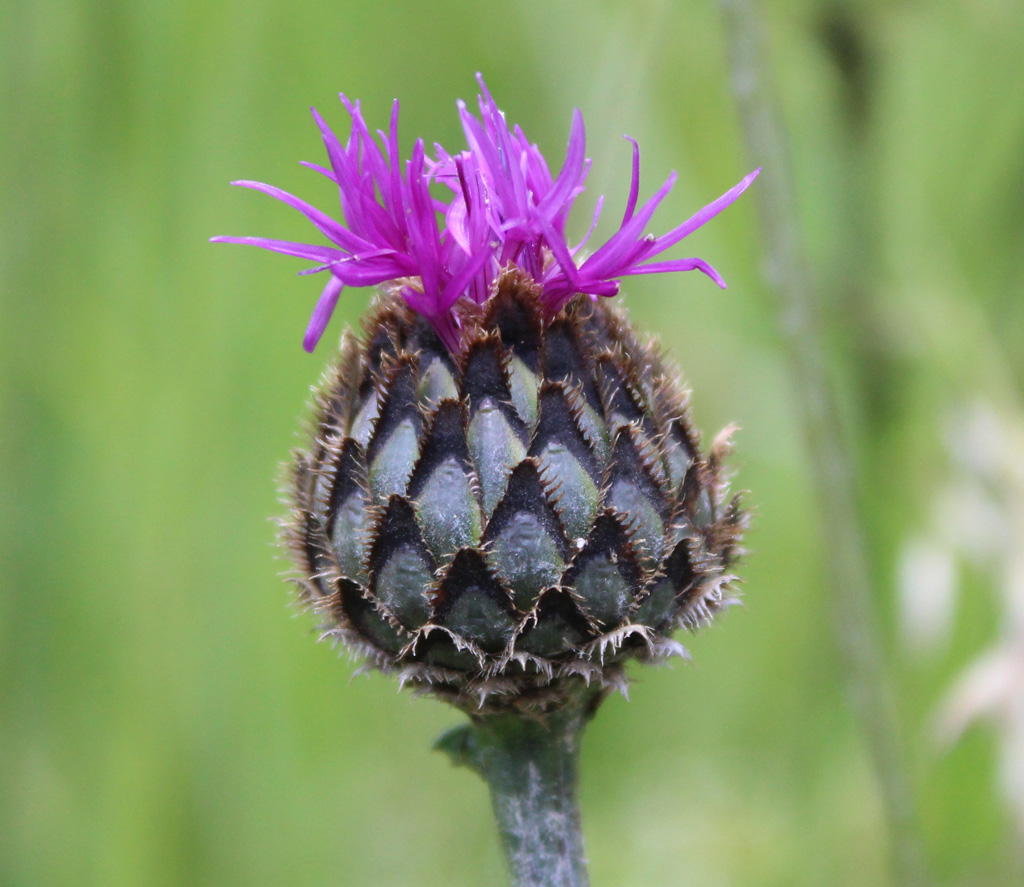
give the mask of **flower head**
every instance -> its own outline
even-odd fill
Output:
[[[431,157],[419,138],[408,161],[400,158],[397,139],[398,101],[394,103],[388,132],[370,133],[357,102],[340,97],[353,122],[344,145],[314,109],[328,155],[328,167],[305,163],[337,184],[344,221],[339,222],[297,197],[267,184],[249,181],[233,183],[268,193],[303,213],[330,242],[327,246],[253,237],[215,237],[213,241],[249,244],[315,262],[305,273],[327,272],[329,277],[306,330],[304,347],[311,352],[323,333],[343,288],[390,284],[414,311],[426,319],[450,351],[459,352],[462,341],[461,303],[465,300],[480,306],[492,298],[500,273],[513,267],[536,283],[542,314],[553,318],[577,292],[596,297],[617,295],[621,278],[633,275],[699,269],[724,288],[724,281],[708,263],[698,258],[656,259],[737,199],[759,173],[757,169],[716,200],[660,237],[645,232],[655,210],[674,185],[674,174],[639,208],[639,148],[634,139],[630,193],[621,226],[606,242],[587,255],[582,251],[598,220],[603,200],[599,199],[588,235],[571,246],[564,232],[572,204],[582,191],[591,161],[585,157],[585,131],[580,111],[574,113],[564,165],[554,178],[539,148],[516,126],[510,130],[480,75],[479,118],[460,101],[458,108],[467,148],[453,155],[437,144]]]
[[[665,251],[727,206],[750,184],[756,172],[683,224],[658,237],[644,233],[654,212],[674,184],[672,177],[642,205],[639,198],[639,152],[635,141],[628,203],[619,230],[589,254],[566,238],[567,219],[589,171],[581,115],[574,115],[565,161],[557,175],[518,127],[510,129],[482,81],[477,115],[458,105],[467,146],[455,155],[417,140],[407,161],[399,158],[396,103],[387,133],[370,134],[358,104],[341,97],[353,123],[344,145],[314,112],[327,149],[328,167],[313,166],[338,186],[344,224],[272,186],[244,181],[300,210],[330,242],[322,246],[258,238],[225,238],[304,258],[328,279],[305,336],[310,351],[321,337],[343,287],[380,285],[381,293],[363,320],[364,336],[345,335],[315,401],[315,432],[306,451],[297,452],[290,483],[291,514],[283,533],[294,560],[302,600],[325,618],[325,631],[381,669],[471,710],[551,712],[574,701],[585,686],[589,706],[614,688],[624,689],[626,659],[656,660],[686,653],[671,633],[704,624],[733,600],[730,584],[746,516],[721,472],[729,434],[720,435],[704,455],[687,412],[688,395],[654,344],[637,336],[623,313],[608,301],[628,275],[698,269],[725,285],[704,260],[663,258]]]

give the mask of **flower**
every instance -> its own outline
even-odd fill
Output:
[[[306,450],[296,453],[290,483],[291,512],[283,535],[294,559],[302,601],[325,618],[325,633],[401,679],[473,712],[551,712],[578,699],[582,683],[591,702],[626,684],[625,661],[686,654],[671,635],[678,627],[697,628],[733,601],[731,572],[747,517],[721,471],[730,433],[726,430],[703,455],[688,413],[688,395],[654,343],[637,337],[623,312],[608,300],[628,275],[699,269],[724,286],[718,274],[701,258],[663,259],[662,254],[737,198],[758,172],[660,238],[643,232],[675,177],[639,206],[639,150],[634,140],[631,185],[623,220],[615,234],[589,255],[566,239],[567,218],[589,172],[581,114],[574,114],[565,161],[557,177],[518,127],[510,129],[480,78],[479,117],[458,105],[467,145],[458,155],[417,141],[408,160],[399,159],[396,102],[388,132],[370,135],[359,106],[342,97],[353,123],[344,146],[314,111],[327,149],[329,167],[313,166],[338,186],[345,224],[275,187],[253,182],[236,183],[268,193],[302,212],[331,243],[321,246],[258,238],[224,238],[307,259],[329,278],[306,332],[307,351],[319,341],[343,287],[379,285],[381,293],[364,318],[362,338],[346,333],[314,401],[315,432]]]
[[[393,104],[389,132],[378,131],[376,140],[365,123],[359,103],[340,96],[353,122],[344,146],[314,108],[313,114],[326,146],[329,167],[305,163],[337,184],[344,220],[343,224],[299,198],[273,186],[253,181],[238,181],[233,184],[262,191],[301,211],[332,244],[327,246],[255,237],[215,237],[212,241],[248,244],[315,262],[305,273],[327,272],[329,277],[306,330],[303,346],[311,352],[321,338],[343,288],[391,284],[408,306],[426,319],[451,353],[462,350],[463,301],[482,305],[492,298],[500,274],[516,268],[538,285],[538,302],[545,317],[553,317],[579,292],[594,298],[617,295],[621,278],[634,275],[698,269],[724,288],[725,283],[711,265],[699,258],[656,259],[737,199],[760,172],[759,168],[686,221],[659,237],[644,232],[656,209],[674,185],[675,173],[639,208],[639,147],[633,138],[631,185],[625,213],[617,232],[589,255],[582,251],[598,220],[603,200],[599,198],[590,229],[581,242],[571,246],[564,231],[574,200],[582,192],[591,161],[585,157],[585,133],[581,112],[574,111],[565,161],[557,177],[553,177],[539,148],[516,125],[511,131],[479,74],[478,118],[460,101],[457,107],[468,147],[453,155],[437,144],[432,158],[419,138],[408,161],[401,161],[398,146],[398,101]],[[437,186],[447,190],[447,200],[436,196]]]

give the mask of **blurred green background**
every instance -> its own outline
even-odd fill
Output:
[[[393,97],[402,99],[401,138],[460,145],[455,98],[474,99],[479,69],[502,107],[559,165],[574,105],[587,120],[592,192],[607,194],[609,223],[626,201],[630,134],[641,142],[646,195],[676,168],[680,182],[654,220],[665,231],[750,171],[730,91],[720,14],[712,2],[319,3],[4,1],[0,15],[0,885],[27,885],[451,885],[501,884],[504,879],[484,784],[429,748],[461,715],[430,699],[415,700],[378,675],[352,677],[356,666],[315,638],[311,619],[295,615],[274,544],[278,467],[297,443],[298,417],[343,325],[356,323],[370,293],[348,292],[319,351],[309,358],[299,344],[319,283],[292,275],[303,263],[241,247],[207,244],[214,233],[309,239],[306,222],[269,198],[227,186],[234,178],[262,179],[334,210],[332,189],[296,161],[322,159],[309,105],[344,129],[337,91],[360,98],[369,124],[384,126]],[[922,655],[901,630],[898,566],[907,539],[930,530],[935,496],[956,472],[943,431],[960,404],[982,402],[1010,422],[1020,417],[1024,356],[1024,7],[1016,0],[972,3],[790,0],[766,5],[769,55],[790,137],[802,217],[829,330],[826,346],[855,449],[888,667],[894,682],[933,884],[1010,885],[1022,880],[1022,828],[1000,778],[1014,742],[1004,722],[973,728],[943,751],[934,740],[934,717],[957,674],[1008,630],[996,559],[966,566],[946,640]],[[630,700],[610,699],[585,736],[581,803],[594,885],[885,885],[888,844],[876,785],[844,688],[823,564],[830,533],[818,521],[773,301],[762,284],[755,206],[747,197],[687,243],[730,281],[724,294],[699,275],[636,279],[625,288],[636,325],[656,331],[694,389],[695,418],[708,435],[732,420],[742,426],[733,463],[756,516],[743,569],[745,604],[687,642],[695,661],[673,669],[637,670]],[[576,233],[584,231],[594,194],[579,206]]]

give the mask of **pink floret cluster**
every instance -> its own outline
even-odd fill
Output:
[[[314,109],[327,152],[329,167],[306,163],[337,185],[344,222],[339,222],[302,200],[273,186],[251,181],[233,183],[265,192],[302,212],[331,243],[327,246],[253,237],[215,237],[213,241],[249,244],[315,262],[305,273],[327,272],[328,279],[311,318],[302,344],[311,352],[322,336],[343,288],[393,284],[412,308],[426,319],[451,351],[458,352],[461,338],[458,304],[464,297],[480,305],[490,298],[495,278],[508,267],[518,267],[537,283],[544,312],[553,316],[575,295],[612,296],[619,292],[619,279],[633,275],[699,269],[724,288],[724,281],[709,264],[700,258],[655,259],[735,201],[759,173],[757,169],[724,194],[669,232],[656,237],[645,230],[656,208],[674,186],[675,173],[639,208],[639,148],[634,139],[629,197],[620,227],[605,243],[588,253],[583,250],[598,220],[603,200],[598,200],[589,232],[578,244],[570,245],[564,232],[573,201],[582,193],[591,162],[585,156],[585,131],[580,111],[574,111],[565,161],[557,177],[553,177],[540,150],[515,126],[511,131],[480,76],[479,118],[460,101],[457,107],[468,147],[455,155],[435,144],[433,157],[427,155],[422,138],[416,141],[410,158],[403,162],[398,151],[398,101],[394,103],[388,132],[370,133],[358,104],[340,96],[353,124],[344,145]]]

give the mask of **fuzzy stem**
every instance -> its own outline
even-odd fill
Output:
[[[841,430],[840,411],[830,381],[823,347],[822,324],[813,294],[812,277],[804,250],[791,177],[788,147],[769,76],[762,55],[762,26],[754,0],[720,0],[726,31],[732,79],[741,124],[752,156],[765,167],[756,190],[765,246],[766,282],[777,298],[781,326],[798,395],[822,522],[830,528],[828,567],[836,614],[837,638],[853,706],[868,743],[889,828],[895,881],[904,887],[927,883],[911,788],[898,737],[898,719],[888,678],[873,600],[869,563],[857,501],[853,456]]]
[[[588,882],[576,788],[582,731],[593,707],[581,704],[537,716],[510,714],[473,716],[470,724],[454,730],[441,739],[437,746],[450,754],[454,762],[475,769],[488,783],[501,841],[513,887],[587,887]]]

